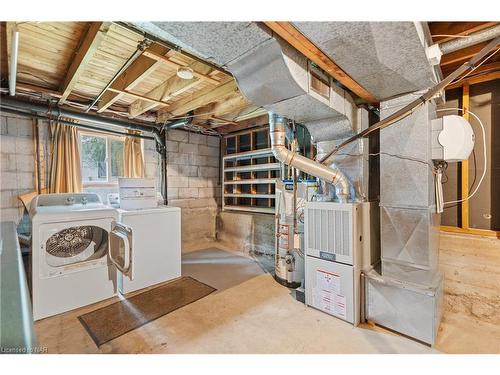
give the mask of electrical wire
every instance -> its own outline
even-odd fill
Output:
[[[474,170],[474,177],[472,182],[468,190],[468,194],[470,194],[475,184],[477,176],[477,165],[475,151],[473,148],[473,152]],[[451,208],[456,207],[460,204],[456,203],[443,208],[447,209]],[[442,182],[442,184],[445,184],[447,181],[448,183],[448,176],[446,175],[445,170],[443,170],[443,174],[447,179],[446,181]]]
[[[458,203],[469,200],[471,198],[476,194],[479,189],[486,174],[487,168],[487,162],[486,139],[486,134],[484,126],[479,117],[475,114],[469,110],[465,110],[461,108],[448,108],[444,109],[440,109],[435,112],[441,112],[445,111],[456,110],[460,111],[464,113],[468,113],[474,117],[478,122],[480,126],[482,131],[483,141],[483,149],[484,167],[483,172],[477,186],[476,187],[473,192],[466,197],[460,200],[456,200],[452,201],[444,202],[444,205],[449,204]]]
[[[394,154],[383,152],[379,152],[377,153],[369,153],[366,155],[371,156],[375,156],[384,155],[397,158],[404,160],[412,161],[428,165],[428,166],[433,167],[433,165],[427,161],[415,158],[407,157],[402,155]],[[364,155],[362,154],[353,154],[343,153],[341,154],[336,154],[336,156],[346,156],[357,157],[361,157]]]
[[[461,38],[468,38],[472,36],[468,35],[455,35],[441,34],[437,34],[435,35],[431,35],[432,38],[437,37],[444,37]]]
[[[496,54],[500,49],[500,48],[498,48],[493,52],[481,62],[473,68],[466,74],[457,80],[451,83],[450,84],[450,85],[455,84],[461,81],[471,74],[473,72],[482,65],[488,60]]]
[[[186,115],[180,116],[169,117],[165,122],[175,120],[181,119],[185,119],[191,117],[195,118],[198,117],[204,117],[208,115],[215,114],[216,112],[217,111],[212,111],[210,112],[200,113],[194,114],[191,116]],[[243,115],[245,115],[246,116],[258,111],[259,110],[262,108],[260,107],[257,108]],[[230,121],[232,120],[227,120]]]

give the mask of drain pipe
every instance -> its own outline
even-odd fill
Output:
[[[19,41],[19,32],[16,25],[12,31],[11,40],[10,62],[9,69],[9,96],[15,96],[16,92],[17,68],[18,57]]]
[[[286,134],[286,127],[287,119],[274,113],[269,113],[269,119],[271,146],[272,151],[275,158],[287,165],[323,180],[335,186],[337,196],[341,202],[346,202],[350,194],[350,182],[343,172],[338,169],[334,164],[328,167],[305,157],[287,149],[285,144]]]
[[[156,142],[163,146],[165,145],[164,139],[160,136],[160,132],[158,128],[131,122],[110,118],[72,111],[56,107],[50,108],[47,104],[43,104],[23,101],[4,96],[2,96],[0,102],[0,106],[3,111],[11,109],[11,110],[35,112],[41,114],[41,116],[50,119],[55,119],[62,118],[62,120],[66,119],[66,121],[60,121],[69,124],[67,125],[79,126],[79,123],[68,122],[67,120],[68,119],[79,121],[86,123],[115,126],[127,129],[140,131],[150,133],[154,138]],[[32,116],[34,115],[26,114]]]

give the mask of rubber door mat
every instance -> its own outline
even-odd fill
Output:
[[[77,317],[95,342],[97,347],[160,317],[198,300],[214,292],[216,289],[198,281],[190,277],[183,277],[177,280],[146,291],[124,300],[112,304],[82,315]]]

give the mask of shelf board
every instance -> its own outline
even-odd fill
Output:
[[[275,194],[262,194],[244,193],[226,193],[225,192],[224,197],[243,198],[258,198],[275,199]]]
[[[242,211],[251,212],[268,213],[273,214],[275,213],[275,209],[274,207],[268,208],[270,207],[247,206],[241,206],[225,205],[224,207],[224,211]]]
[[[224,168],[224,172],[239,172],[256,171],[275,170],[279,170],[280,168],[280,164],[278,163],[268,163],[266,164],[260,164],[244,166],[232,167]]]
[[[257,150],[242,152],[233,154],[229,154],[223,157],[224,162],[225,161],[230,160],[242,160],[255,158],[260,157],[272,156],[273,154],[271,149],[269,148],[264,148],[266,149],[261,149]]]
[[[275,178],[264,178],[262,179],[253,179],[233,180],[226,181],[225,180],[224,185],[238,185],[257,184],[272,184],[276,183],[277,179]]]

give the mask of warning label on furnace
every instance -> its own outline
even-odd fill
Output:
[[[313,305],[319,309],[331,314],[342,318],[346,318],[346,296],[341,294],[341,279],[339,275],[321,270],[316,270],[316,286],[313,291]]]

